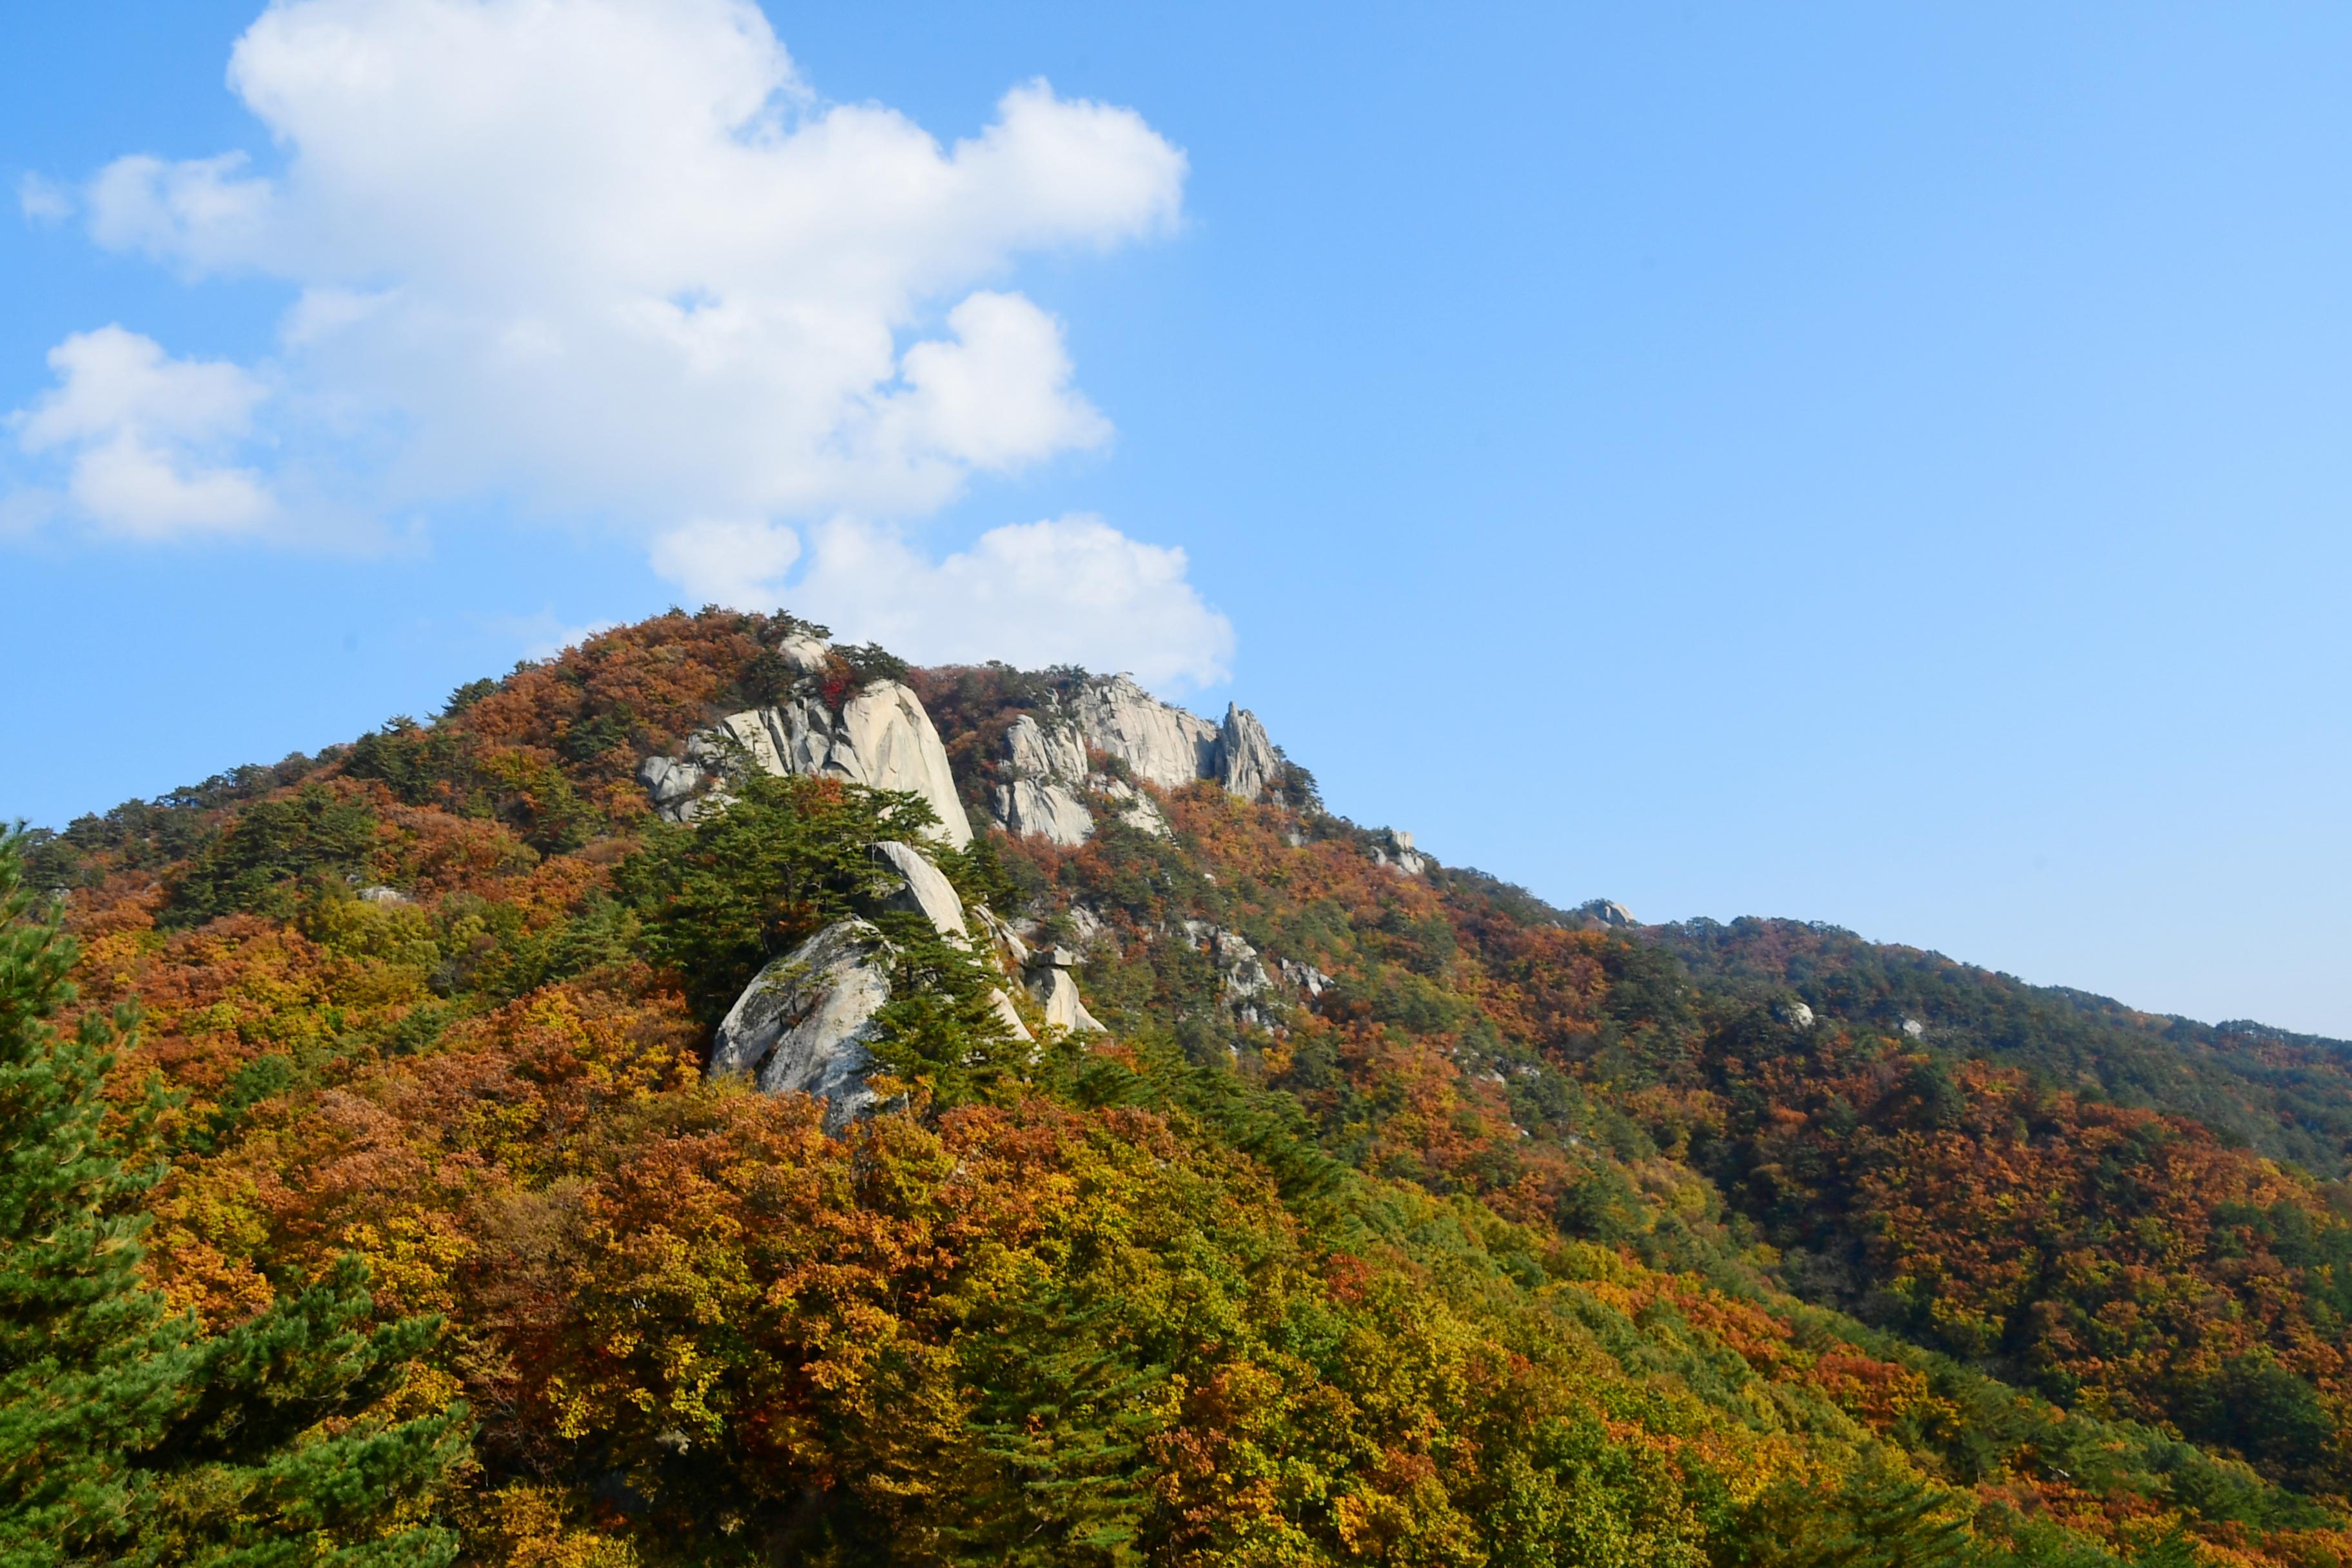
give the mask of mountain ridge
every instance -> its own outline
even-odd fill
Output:
[[[447,1312],[457,1343],[427,1372],[486,1409],[481,1479],[454,1494],[473,1560],[736,1560],[949,1561],[1034,1525],[1045,1561],[2161,1561],[2352,1562],[2352,1387],[2339,1343],[2352,1314],[2352,1099],[2343,1044],[2165,1020],[1817,925],[1760,920],[1643,927],[1570,910],[1321,811],[1313,783],[1236,707],[1189,774],[1083,715],[1102,678],[991,666],[919,670],[792,619],[708,612],[656,617],[456,694],[444,714],[33,837],[30,867],[68,899],[89,1006],[138,1001],[151,1020],[133,1063],[175,1087],[152,1272],[208,1321],[234,1321],[290,1269],[356,1250],[398,1309]],[[704,1075],[713,1011],[831,925],[855,918],[891,937],[894,991],[868,1017],[881,1112],[826,1132],[818,1109]],[[877,769],[797,742],[886,686],[913,698],[974,835],[925,842],[957,901],[1008,929],[959,948],[937,916],[894,905],[867,853],[909,801],[940,818],[939,785],[873,795]],[[699,1285],[628,1335],[719,1368],[704,1389],[591,1321],[625,1284],[670,1301],[635,1250],[660,1235]],[[762,1307],[728,1283],[849,1268],[866,1270],[940,1309]],[[1218,1279],[1225,1339],[1131,1316],[1110,1282],[1121,1268],[1175,1290],[1183,1255]],[[1061,950],[1101,1034],[1051,1027],[1011,952]],[[926,1197],[960,1161],[996,1171],[967,1240],[946,1246]],[[698,742],[738,717],[815,701],[762,760]],[[782,1196],[759,1172],[798,1173],[790,1265],[732,1236]],[[1094,1193],[1077,1210],[1156,1237],[1111,1249],[1034,1209],[1047,1193]],[[921,1430],[874,1415],[896,1377],[933,1403]],[[1017,1260],[1011,1274],[915,1258],[977,1247]],[[898,1172],[899,1196],[859,1186],[857,1159]],[[904,1342],[914,1360],[891,1372],[856,1347]],[[723,1487],[679,1469],[687,1452],[712,1453]],[[704,775],[666,801],[663,758]],[[806,1434],[778,1447],[761,1434],[788,1411]],[[1004,993],[1029,1046],[989,1020]],[[1384,1393],[1368,1368],[1422,1368]],[[694,1291],[737,1303],[706,1321]]]

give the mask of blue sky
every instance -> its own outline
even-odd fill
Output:
[[[44,823],[354,733],[587,625],[647,614],[735,574],[827,598],[841,633],[986,654],[992,598],[1005,652],[1133,667],[1196,707],[1253,706],[1339,809],[1567,902],[1611,895],[1646,918],[1792,914],[2167,1010],[2352,1035],[2352,527],[2350,13],[2328,7],[1487,7],[1474,16],[1403,8],[771,6],[795,75],[780,136],[864,105],[939,139],[938,202],[860,242],[855,278],[903,279],[877,303],[793,248],[834,243],[831,184],[722,279],[662,295],[687,321],[743,295],[790,313],[824,277],[836,320],[887,331],[885,380],[833,375],[877,435],[845,468],[759,432],[680,458],[716,422],[611,362],[477,403],[469,321],[519,331],[541,264],[495,223],[577,175],[603,193],[691,185],[694,169],[595,176],[524,147],[481,175],[533,183],[453,197],[431,257],[331,174],[326,121],[279,138],[224,81],[255,5],[84,3],[0,22],[0,168],[24,210],[0,212],[0,506],[1,644],[16,675],[0,699],[0,812]],[[435,289],[475,314],[436,339],[406,317],[338,353],[305,346],[289,316],[303,293]],[[566,92],[560,61],[513,85],[531,126],[612,110],[609,81]],[[725,197],[613,243],[727,250],[741,200]],[[313,11],[378,38],[458,0],[320,0]],[[1041,77],[1037,158],[954,164],[954,144],[1015,147],[1004,95]],[[766,420],[829,361],[803,346],[770,353],[744,408]],[[628,266],[550,247],[545,299],[599,299]],[[270,180],[276,226],[236,230],[173,195],[236,199]],[[428,72],[407,110],[430,128],[465,94]],[[291,44],[247,79],[299,98]],[[1083,145],[1100,166],[1066,179],[1046,153]],[[200,177],[172,166],[236,150],[249,162]],[[993,337],[958,305],[998,300]],[[100,394],[148,387],[135,418]]]

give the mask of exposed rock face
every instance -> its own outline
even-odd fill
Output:
[[[1331,983],[1331,977],[1315,966],[1299,962],[1286,959],[1277,961],[1277,970],[1283,980],[1305,993],[1311,998],[1319,998],[1323,992]]]
[[[1021,936],[985,906],[975,904],[966,913],[992,946],[992,956],[1009,975],[1021,975],[1030,962],[1032,954]],[[1014,1037],[1024,1042],[1034,1042],[1034,1038],[1010,996],[1001,989],[992,990],[992,1005]]]
[[[1815,1015],[1808,1005],[1800,1001],[1778,1005],[1773,1009],[1773,1016],[1780,1022],[1799,1030],[1810,1029],[1815,1022]]]
[[[1375,862],[1409,876],[1419,876],[1426,870],[1427,859],[1415,849],[1412,834],[1400,830],[1386,829],[1378,836],[1370,852]]]
[[[687,821],[692,791],[708,776],[721,773],[737,749],[754,765],[770,773],[838,777],[876,789],[911,792],[923,797],[940,819],[934,836],[953,847],[969,844],[971,832],[938,733],[915,693],[899,681],[875,681],[845,702],[837,717],[813,693],[796,696],[780,705],[734,713],[688,743],[686,763],[649,757],[638,773],[664,816]]]
[[[996,789],[996,816],[1007,831],[1018,836],[1040,836],[1058,846],[1068,847],[1087,842],[1096,828],[1093,815],[1066,785],[1024,776]]]
[[[922,795],[940,817],[945,841],[959,848],[970,842],[971,834],[941,742],[923,706],[911,689],[893,680],[873,683],[844,705],[827,769],[876,789],[908,791]]]
[[[1118,779],[1098,774],[1094,776],[1102,793],[1117,805],[1119,819],[1140,831],[1158,837],[1170,837],[1171,831],[1156,801],[1150,795]]]
[[[708,778],[705,769],[694,763],[659,756],[646,757],[638,769],[637,779],[647,790],[655,807],[664,816],[675,819],[679,806],[698,790]]]
[[[1632,928],[1639,923],[1632,912],[1622,904],[1608,900],[1593,900],[1580,906],[1578,911],[1588,916],[1602,925],[1613,928]]]
[[[1229,1003],[1243,1004],[1272,988],[1273,981],[1256,949],[1237,932],[1197,919],[1187,919],[1181,926],[1190,942],[1211,952],[1223,979],[1224,994]]]
[[[1067,910],[1067,919],[1073,938],[1082,949],[1091,950],[1110,936],[1109,923],[1094,908],[1082,902],[1073,902]]]
[[[1056,946],[1033,954],[1028,970],[1028,988],[1044,1011],[1046,1026],[1072,1032],[1104,1032],[1105,1028],[1084,1006],[1072,970],[1083,961],[1067,948]]]
[[[895,901],[910,911],[922,914],[940,935],[961,944],[968,944],[969,933],[960,900],[945,876],[929,859],[909,845],[895,841],[881,841],[873,846],[876,857],[888,865],[901,879],[902,891]]]
[[[825,1126],[835,1132],[872,1106],[876,1098],[866,1084],[876,1016],[889,998],[887,970],[891,950],[875,926],[853,918],[827,927],[756,976],[720,1024],[709,1063],[713,1073],[751,1073],[761,1089],[769,1093],[804,1092],[826,1100]]]
[[[1155,801],[1119,778],[1092,768],[1093,752],[1118,760],[1132,777],[1165,790],[1208,778],[1245,799],[1259,800],[1274,793],[1283,765],[1255,716],[1231,705],[1221,727],[1152,697],[1126,675],[1094,679],[1040,717],[1023,713],[1006,732],[1005,758],[1015,782],[998,788],[994,812],[1000,824],[1014,834],[1038,834],[1067,847],[1090,838],[1096,819],[1087,796],[1108,796],[1121,819],[1145,832],[1165,837],[1169,828]]]
[[[813,674],[824,670],[828,662],[828,645],[821,639],[805,634],[796,634],[786,637],[778,646],[777,652],[788,666],[803,674]]]
[[[1257,1026],[1268,1022],[1257,1001],[1275,989],[1275,978],[1258,951],[1239,933],[1198,919],[1184,920],[1180,926],[1188,942],[1211,953],[1221,978],[1223,1001],[1242,1022]],[[1317,994],[1328,977],[1308,967],[1277,960],[1276,968],[1296,985],[1301,983],[1292,975],[1314,976]]]
[[[1133,775],[1168,790],[1218,774],[1216,751],[1219,731],[1198,717],[1154,699],[1126,674],[1088,682],[1070,702],[1070,711],[1087,745],[1123,762]]]
[[[1098,781],[1089,778],[1086,747],[1072,728],[1059,721],[1047,729],[1027,713],[1020,715],[1007,731],[1004,746],[1013,782],[997,787],[994,802],[996,821],[1015,836],[1038,836],[1064,847],[1083,844],[1094,834],[1094,816],[1078,795],[1077,789]]]
[[[1252,802],[1265,797],[1278,780],[1281,766],[1269,739],[1255,715],[1230,703],[1219,733],[1217,762],[1219,780],[1227,792]]]
[[[994,942],[1002,947],[1014,970],[1025,969],[1031,959],[1030,951],[1020,934],[1010,925],[997,917],[985,905],[975,905],[970,911]]]
[[[991,991],[991,1002],[998,1016],[1013,1037],[1025,1043],[1034,1043],[1034,1037],[1021,1016],[1013,1000],[1002,988]]]
[[[1273,989],[1274,981],[1256,950],[1236,933],[1222,931],[1217,936],[1217,957],[1223,974],[1224,994],[1228,1003],[1244,1020],[1254,1025],[1265,1022],[1255,1000]]]
[[[1022,713],[1006,731],[1007,758],[1017,775],[1069,782],[1084,778],[1090,771],[1086,744],[1073,729],[1058,724],[1049,731],[1039,724],[1031,714]]]
[[[1927,1027],[1921,1020],[1906,1017],[1902,1022],[1901,1027],[1904,1034],[1908,1037],[1915,1040],[1923,1037]]]

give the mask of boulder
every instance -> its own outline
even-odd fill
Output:
[[[782,639],[776,651],[787,665],[801,674],[814,674],[823,671],[829,662],[829,647],[824,640],[805,633],[796,633]]]
[[[940,935],[960,944],[968,944],[969,935],[962,907],[953,887],[931,861],[909,845],[896,841],[880,841],[873,846],[873,854],[890,868],[900,879],[901,889],[892,900],[898,907],[923,915]]]
[[[1901,1027],[1903,1032],[1907,1037],[1916,1040],[1924,1037],[1926,1026],[1921,1020],[1906,1017],[1902,1020]]]
[[[1074,1032],[1107,1032],[1085,1007],[1072,970],[1083,961],[1071,950],[1057,945],[1034,954],[1028,971],[1028,988],[1042,1008],[1047,1028]]]
[[[1778,1021],[1799,1030],[1810,1029],[1815,1024],[1815,1015],[1808,1005],[1801,1001],[1791,1001],[1777,1005],[1772,1008],[1773,1016]]]
[[[1626,907],[1612,900],[1594,900],[1580,906],[1578,912],[1585,915],[1602,925],[1613,928],[1631,928],[1640,924]]]
[[[763,1092],[804,1092],[826,1101],[825,1127],[835,1132],[873,1106],[875,1097],[866,1085],[876,1016],[889,998],[888,963],[892,952],[877,927],[854,918],[830,925],[790,953],[761,969],[719,1025],[710,1060],[711,1072],[750,1074]]]
[[[1038,836],[1066,848],[1086,843],[1093,835],[1095,825],[1092,814],[1066,785],[1024,776],[996,789],[996,819],[1014,836]]]
[[[682,806],[698,791],[709,776],[702,767],[690,761],[681,761],[661,756],[646,757],[636,774],[639,783],[646,787],[657,814],[670,820],[681,820]]]

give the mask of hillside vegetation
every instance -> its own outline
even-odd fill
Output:
[[[1076,848],[990,832],[938,859],[960,895],[1077,949],[1097,1034],[1009,1036],[976,960],[886,909],[868,847],[919,828],[923,802],[818,778],[762,781],[687,826],[655,818],[637,763],[791,684],[775,647],[799,622],[708,610],[619,629],[356,741],[13,841],[25,880],[0,956],[0,1091],[41,1072],[54,1112],[10,1114],[0,1233],[0,1562],[471,1563],[551,1568],[758,1563],[2097,1564],[2352,1564],[2352,1055],[2334,1042],[2178,1022],[1790,922],[1618,928],[1473,871],[1398,866],[1391,840],[1322,812],[1302,771],[1279,804],[1249,804],[1203,782],[1160,795],[1170,837],[1110,819]],[[898,978],[876,1049],[886,1110],[829,1135],[818,1103],[704,1072],[714,1022],[764,960],[851,914],[893,934]],[[919,692],[980,824],[1009,724],[1082,678],[990,667],[909,671],[877,648],[832,650],[828,698],[891,677]],[[88,1376],[215,1391],[92,1442],[59,1490],[27,1329],[108,1303],[129,1329],[89,1338]],[[58,1227],[10,1195],[69,1142],[89,1169],[44,1201],[105,1242],[54,1257]],[[288,1398],[236,1346],[283,1343]],[[7,1285],[38,1273],[83,1307]]]

